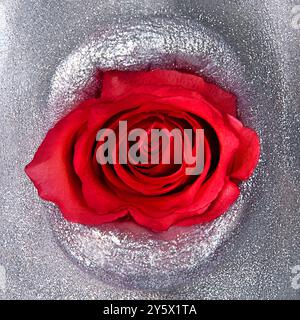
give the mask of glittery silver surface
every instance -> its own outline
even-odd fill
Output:
[[[293,288],[291,267],[300,265],[299,160],[300,29],[295,28],[291,11],[296,1],[175,1],[133,1],[81,1],[77,0],[49,1],[1,0],[0,11],[1,142],[1,233],[0,266],[6,270],[5,291],[0,284],[0,297],[11,299],[21,298],[46,299],[175,298],[237,298],[300,299],[300,291]],[[245,123],[258,131],[262,145],[262,156],[259,166],[251,180],[242,186],[242,196],[227,214],[209,225],[186,228],[174,228],[162,234],[154,234],[131,224],[107,225],[91,229],[64,221],[53,205],[42,202],[23,172],[24,165],[28,163],[47,130],[60,115],[68,110],[74,101],[95,94],[101,75],[96,69],[136,69],[159,66],[170,68],[188,66],[196,72],[200,73],[235,92],[239,98],[240,116]]]

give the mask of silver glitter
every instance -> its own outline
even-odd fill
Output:
[[[255,2],[251,0],[208,1],[126,0],[48,1],[2,0],[0,4],[0,33],[1,153],[1,203],[0,264],[5,273],[5,291],[0,289],[0,298],[49,299],[191,298],[299,299],[300,292],[291,287],[291,267],[300,264],[299,171],[299,140],[300,70],[299,47],[300,31],[291,27],[291,11],[296,2],[273,0]],[[179,67],[188,64],[191,68],[235,92],[239,97],[240,116],[243,122],[257,130],[261,138],[262,154],[259,166],[251,180],[242,186],[242,196],[227,214],[210,225],[187,228],[173,228],[164,234],[153,234],[132,224],[108,225],[91,229],[64,221],[53,205],[42,203],[23,171],[25,164],[29,162],[47,130],[78,99],[93,95],[101,74],[94,74],[95,68],[139,69],[150,66]],[[125,288],[151,289],[151,291],[139,291]]]

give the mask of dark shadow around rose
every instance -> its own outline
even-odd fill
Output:
[[[53,202],[58,205],[65,218],[70,221],[87,225],[98,225],[130,217],[137,223],[154,231],[164,231],[173,225],[184,226],[210,222],[225,212],[237,199],[240,193],[238,184],[251,176],[258,162],[260,149],[258,136],[253,130],[245,127],[237,118],[236,97],[211,83],[207,83],[199,76],[171,70],[153,70],[144,72],[107,71],[103,75],[101,96],[84,102],[77,106],[50,130],[30,163],[26,166],[25,171],[36,187],[41,198]],[[185,165],[171,165],[161,164],[145,166],[128,164],[98,164],[96,157],[97,144],[95,138],[100,128],[110,128],[117,131],[117,124],[125,119],[129,128],[151,129],[154,123],[159,124],[160,128],[205,129],[204,143],[205,155],[203,170],[200,175],[190,176],[185,173]]]

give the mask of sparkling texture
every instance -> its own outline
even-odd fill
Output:
[[[299,167],[299,154],[300,31],[292,28],[291,8],[296,4],[291,1],[261,1],[254,6],[252,1],[226,1],[226,4],[215,1],[118,1],[74,0],[55,2],[15,0],[5,1],[0,2],[0,22],[1,132],[1,200],[0,265],[6,269],[6,291],[0,291],[0,297],[33,299],[188,298],[299,299],[300,292],[291,287],[291,267],[300,264]],[[23,171],[48,129],[75,101],[96,94],[101,73],[97,69],[141,69],[151,67],[181,68],[186,66],[236,93],[239,98],[239,109],[241,120],[259,133],[262,146],[262,157],[254,176],[242,186],[241,197],[228,213],[211,224],[186,228],[173,228],[161,234],[154,234],[132,224],[108,224],[98,228],[89,228],[64,221],[55,206],[41,201]]]

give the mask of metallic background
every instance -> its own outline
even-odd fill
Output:
[[[292,287],[292,267],[300,264],[299,160],[300,50],[300,29],[292,9],[298,1],[181,1],[129,0],[94,1],[64,0],[60,1],[0,0],[0,42],[1,170],[0,272],[6,269],[6,284],[0,286],[0,297],[7,299],[76,299],[169,298],[224,299],[235,298],[300,299],[300,291]],[[224,54],[228,63],[224,70],[230,73],[230,57],[238,57],[239,63],[232,66],[234,75],[240,74],[247,87],[240,91],[236,89],[241,99],[249,102],[249,111],[243,106],[241,117],[259,132],[262,144],[262,158],[253,182],[254,186],[243,207],[243,213],[240,223],[227,242],[220,246],[205,272],[198,265],[170,287],[163,288],[152,279],[151,290],[128,289],[128,282],[120,288],[101,281],[91,272],[87,272],[84,267],[79,267],[70,259],[68,249],[57,235],[60,224],[54,221],[49,223],[49,211],[53,212],[53,206],[46,205],[41,201],[23,172],[24,165],[28,163],[54,118],[49,109],[49,98],[56,92],[53,88],[53,75],[57,74],[58,66],[92,34],[98,31],[100,27],[114,21],[120,26],[139,20],[140,24],[152,20],[166,25],[177,24],[178,31],[185,22],[195,29],[207,27],[229,47],[232,55]],[[221,53],[209,48],[208,53],[213,57],[220,57]],[[180,35],[174,40],[180,42]]]

